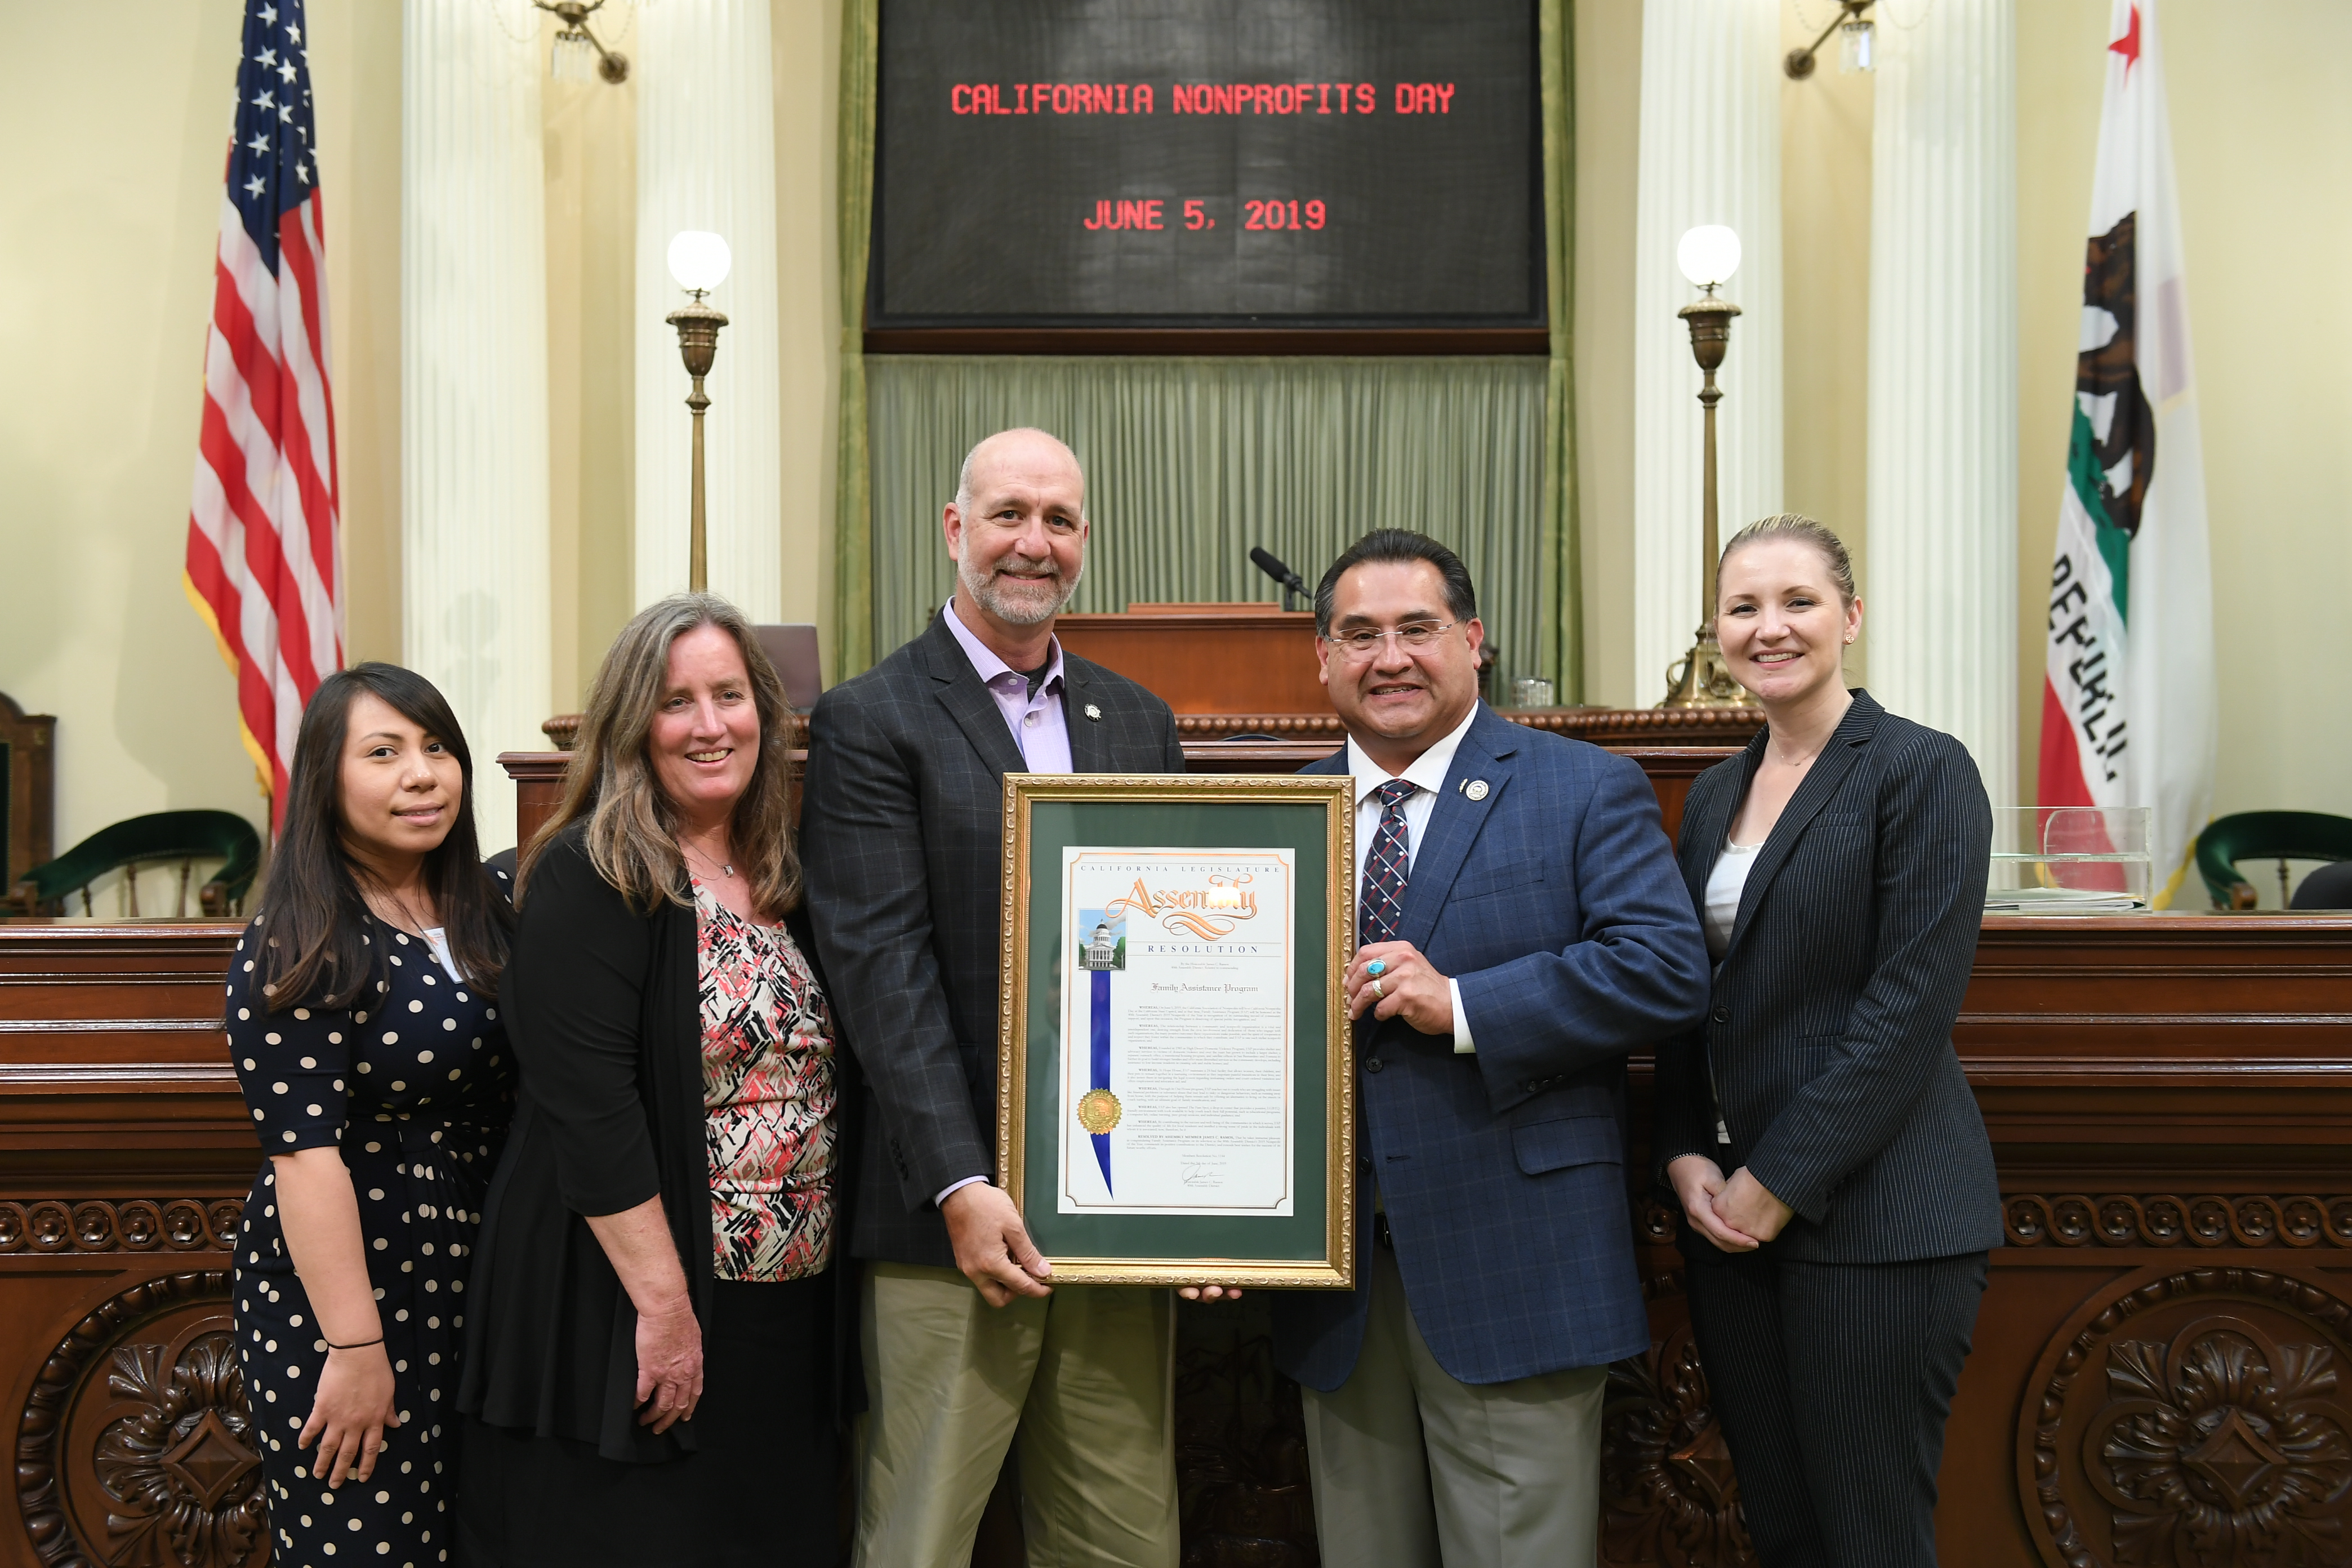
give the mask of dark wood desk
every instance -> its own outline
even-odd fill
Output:
[[[1946,1563],[2233,1568],[2346,1562],[2346,1537],[2326,1532],[2352,1503],[2352,917],[2197,914],[1987,921],[1956,1037],[1995,1142],[2011,1246],[1996,1254],[1943,1465],[1939,1542]],[[240,1390],[226,1347],[228,1250],[258,1155],[215,1023],[234,924],[0,922],[0,1416],[16,1427],[16,1477],[0,1503],[0,1564],[259,1563],[228,1550],[259,1509]],[[1604,1478],[1609,1564],[1740,1564],[1736,1486],[1688,1337],[1671,1215],[1628,1184],[1654,1338],[1648,1357],[1612,1369]],[[1188,1562],[1306,1564],[1316,1561],[1293,1392],[1270,1374],[1261,1300],[1182,1313],[1178,1417]],[[1633,1069],[1635,1128],[1646,1125],[1647,1062]]]
[[[1270,605],[1132,605],[1126,614],[1068,614],[1056,617],[1054,630],[1066,650],[1116,671],[1161,695],[1179,715],[1331,715],[1330,706],[1318,677],[1313,616],[1308,612],[1284,612]]]
[[[1728,746],[1716,742],[1726,731],[1706,726],[1628,725],[1622,720],[1652,716],[1645,710],[1631,715],[1615,710],[1545,710],[1549,715],[1601,715],[1609,722],[1575,726],[1546,721],[1543,715],[1509,714],[1514,721],[1591,739],[1642,765],[1659,798],[1665,829],[1670,837],[1678,830],[1683,804],[1696,775],[1728,754]],[[1289,773],[1338,750],[1345,742],[1333,719],[1330,730],[1272,728],[1260,733],[1223,728],[1210,732],[1189,728],[1180,718],[1180,731],[1190,771],[1223,773]],[[496,759],[516,787],[518,834],[526,843],[559,805],[570,752],[500,752]],[[806,762],[806,721],[797,719],[790,797],[797,818],[801,776]],[[1219,724],[1270,722],[1262,718],[1219,721]]]

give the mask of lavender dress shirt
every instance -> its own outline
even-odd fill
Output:
[[[1048,672],[1033,697],[1024,674],[1011,668],[969,630],[952,602],[940,613],[993,698],[1031,773],[1071,773],[1073,767],[1064,701],[1063,654],[1057,638],[1052,640]],[[989,1179],[975,1174],[950,1184],[934,1196],[937,1205],[959,1188]]]
[[[1031,773],[1067,773],[1074,772],[1064,701],[1063,654],[1057,638],[1050,641],[1051,658],[1046,676],[1032,697],[1024,673],[1012,668],[970,631],[952,602],[940,613],[994,699]]]

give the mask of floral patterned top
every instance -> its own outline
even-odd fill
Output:
[[[695,881],[707,1140],[717,1279],[771,1283],[819,1274],[830,1264],[834,1241],[833,1170],[836,1140],[835,1047],[829,1006],[806,960],[787,930],[748,922],[717,900],[698,879]]]

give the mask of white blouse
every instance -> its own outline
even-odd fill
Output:
[[[1740,845],[1727,841],[1706,885],[1703,921],[1711,958],[1719,961],[1727,951],[1747,879],[1760,845]]]
[[[1719,962],[1727,949],[1746,882],[1760,845],[1733,844],[1727,840],[1711,872],[1705,891],[1703,922],[1711,958]],[[1718,1144],[1728,1145],[1731,1142],[1727,1128],[1718,1113],[1717,1133]],[[1710,1060],[1710,1080],[1714,1077]]]

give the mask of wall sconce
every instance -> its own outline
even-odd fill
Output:
[[[1833,31],[1839,35],[1841,73],[1874,70],[1874,24],[1865,16],[1876,0],[1840,0],[1840,13],[1809,46],[1790,51],[1783,63],[1787,77],[1801,80],[1810,78],[1815,68],[1817,52]]]
[[[556,15],[564,25],[554,39],[550,63],[551,78],[560,81],[586,81],[591,78],[590,58],[594,58],[594,72],[609,83],[618,85],[627,79],[629,64],[626,55],[606,49],[587,26],[587,17],[602,8],[606,0],[532,0],[537,8]]]
[[[1738,306],[1717,297],[1715,290],[1735,272],[1742,254],[1738,235],[1727,226],[1705,225],[1687,230],[1677,245],[1676,262],[1685,278],[1704,290],[1703,297],[1677,312],[1688,325],[1694,354],[1705,378],[1698,398],[1704,407],[1702,617],[1692,650],[1666,672],[1670,689],[1661,708],[1751,708],[1754,699],[1726,670],[1716,632],[1719,536],[1716,408],[1723,395],[1715,376],[1727,353],[1731,319],[1741,313]]]
[[[728,316],[701,303],[706,295],[724,281],[731,268],[731,251],[721,236],[707,231],[681,231],[670,240],[666,259],[674,279],[693,297],[693,303],[669,314],[665,320],[677,331],[684,364],[692,381],[688,403],[692,417],[689,586],[696,594],[707,591],[706,503],[703,416],[710,402],[704,391],[704,379],[712,369],[719,330],[728,324]]]

